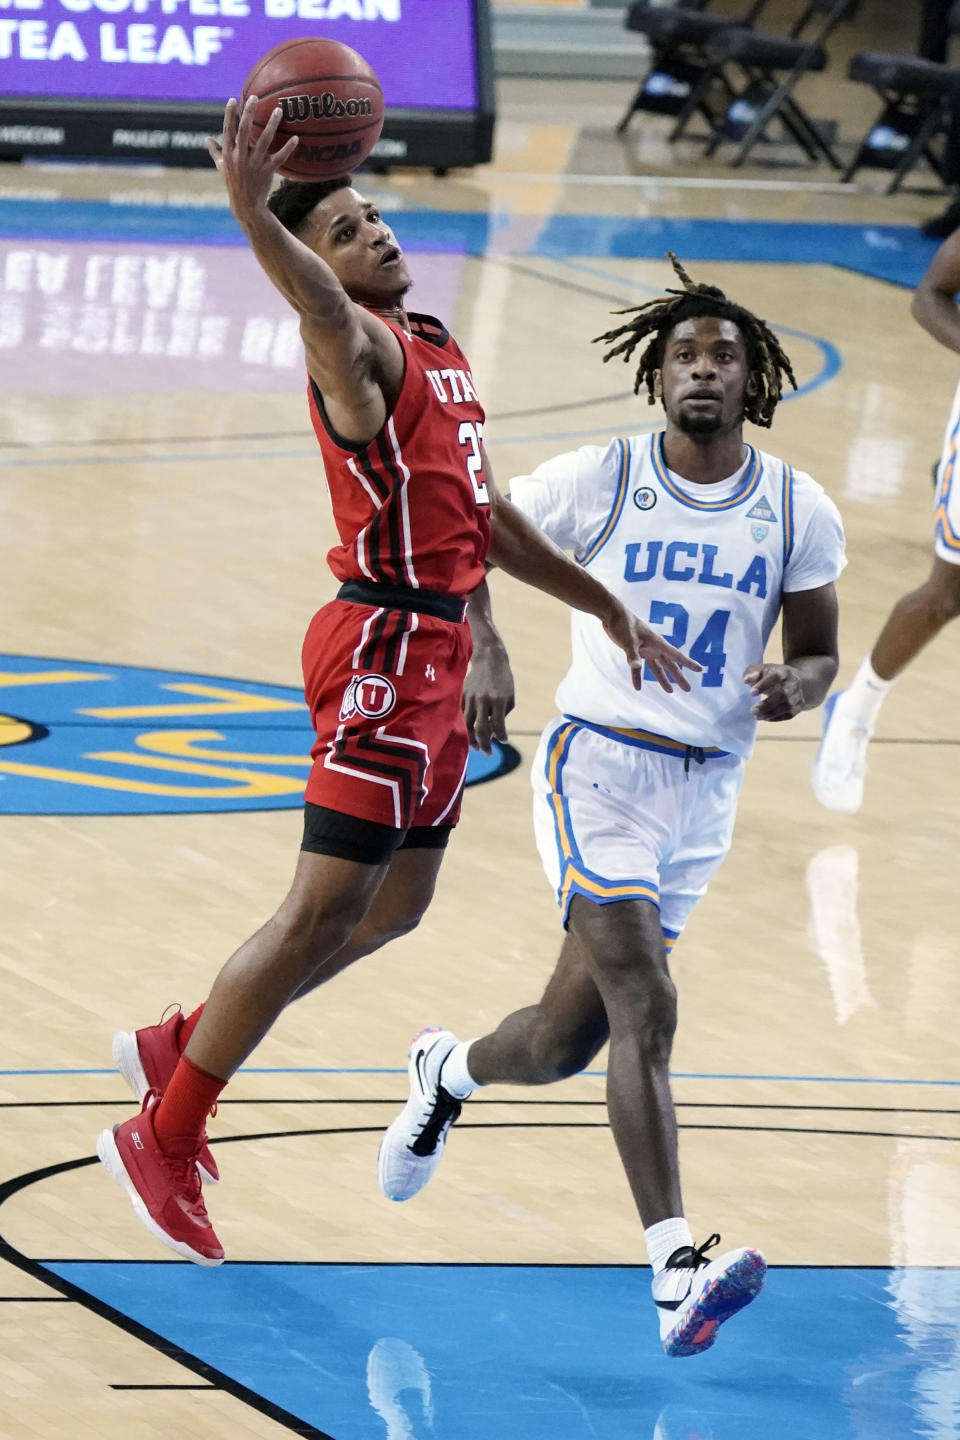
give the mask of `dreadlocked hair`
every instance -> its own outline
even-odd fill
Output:
[[[675,273],[683,286],[682,290],[668,290],[665,296],[612,313],[633,317],[624,324],[596,338],[594,342],[617,342],[603,356],[604,363],[620,355],[628,362],[641,341],[649,335],[654,336],[641,354],[635,378],[634,394],[645,382],[650,405],[655,404],[654,373],[661,369],[669,336],[678,324],[688,319],[711,317],[732,321],[741,332],[746,349],[749,374],[753,382],[744,398],[744,416],[753,423],[764,428],[770,427],[775,409],[782,396],[784,377],[796,391],[797,383],[791,363],[776,336],[764,321],[745,308],[732,301],[717,286],[694,283],[674,253],[667,252]]]

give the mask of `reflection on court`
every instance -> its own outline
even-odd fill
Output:
[[[212,1275],[160,1260],[90,1162],[95,1131],[128,1102],[109,1062],[112,1030],[157,1020],[167,1002],[197,1003],[226,954],[271,913],[294,867],[307,730],[299,689],[300,639],[312,613],[334,590],[322,559],[334,536],[308,420],[296,324],[227,225],[213,177],[21,176],[16,186],[64,193],[29,205],[29,222],[0,242],[0,335],[8,400],[0,440],[0,561],[6,654],[0,658],[0,1004],[7,1018],[4,1045],[0,1431],[48,1436],[174,1434],[362,1440],[624,1440],[953,1440],[960,1431],[960,1138],[955,1028],[960,999],[955,914],[958,684],[945,642],[924,655],[885,708],[864,811],[848,821],[819,810],[807,788],[819,717],[764,731],[748,774],[733,850],[672,957],[682,1016],[674,1059],[685,1189],[696,1236],[760,1246],[773,1264],[767,1292],[701,1361],[667,1363],[656,1347],[639,1228],[604,1118],[602,1073],[537,1092],[490,1091],[470,1102],[436,1182],[410,1206],[390,1206],[376,1193],[376,1140],[398,1103],[408,1036],[431,1022],[474,1036],[538,994],[558,948],[557,918],[533,847],[527,769],[567,657],[567,620],[559,608],[493,576],[494,605],[518,672],[512,736],[524,765],[480,767],[426,923],[290,1012],[231,1089],[215,1123],[224,1183],[209,1205],[235,1263]],[[596,134],[511,120],[499,170],[469,177],[375,179],[399,235],[412,247],[416,305],[450,320],[485,398],[491,454],[501,483],[563,449],[657,428],[657,416],[590,344],[614,311],[669,284],[666,248],[782,329],[801,384],[765,442],[824,484],[843,509],[852,561],[841,583],[843,679],[897,593],[929,567],[931,476],[956,369],[910,320],[908,289],[931,252],[912,228],[922,206],[796,190],[730,193],[650,183],[519,182],[598,144]]]

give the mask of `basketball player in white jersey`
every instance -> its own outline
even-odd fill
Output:
[[[957,474],[960,442],[960,389],[959,385],[945,434],[936,487],[933,567],[924,585],[898,599],[869,655],[863,660],[848,690],[832,696],[825,707],[825,733],[812,770],[813,792],[824,807],[849,815],[858,812],[863,800],[867,749],[882,704],[893,682],[931,639],[960,614],[960,478]],[[940,344],[960,353],[960,310],[955,299],[960,289],[960,229],[939,249],[915,293],[912,309],[914,317]]]
[[[471,1091],[491,1082],[539,1085],[570,1076],[588,1065],[609,1038],[607,1097],[611,1126],[643,1224],[664,1350],[670,1355],[695,1355],[713,1344],[719,1325],[758,1293],[767,1267],[758,1251],[739,1248],[710,1261],[706,1253],[720,1237],[696,1247],[684,1216],[668,1067],[676,1021],[676,998],[667,956],[730,844],[744,763],[752,751],[757,721],[784,721],[822,702],[837,671],[835,582],[845,562],[843,529],[836,507],[810,477],[743,441],[743,420],[769,425],[791,365],[768,327],[713,287],[693,284],[673,259],[684,288],[630,312],[626,325],[602,337],[626,358],[649,335],[636,378],[666,410],[666,430],[560,456],[512,482],[513,501],[555,541],[702,666],[689,694],[665,696],[646,683],[638,694],[621,681],[614,650],[594,623],[574,616],[572,664],[557,693],[561,714],[546,726],[533,767],[535,832],[544,868],[557,896],[566,933],[557,968],[539,1003],[507,1017],[494,1033],[466,1045],[444,1029],[416,1036],[410,1052],[410,1099],[380,1146],[379,1180],[384,1195],[405,1201],[422,1188],[438,1164],[449,1128]],[[764,647],[781,612],[784,663],[764,663]]]

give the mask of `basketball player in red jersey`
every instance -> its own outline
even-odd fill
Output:
[[[267,275],[300,315],[314,419],[341,543],[327,557],[342,588],[309,625],[303,649],[305,692],[317,735],[306,793],[304,839],[291,890],[272,919],[226,963],[207,1000],[194,1014],[114,1037],[117,1065],[144,1105],[139,1115],[100,1134],[97,1152],[149,1231],[180,1255],[203,1265],[219,1265],[225,1256],[205,1209],[199,1176],[217,1178],[204,1125],[222,1090],[290,1001],[418,923],[432,895],[445,844],[458,815],[469,747],[460,701],[471,649],[466,602],[484,583],[485,559],[575,607],[599,616],[638,680],[645,659],[663,686],[690,689],[680,667],[699,668],[644,625],[496,492],[482,444],[484,416],[465,357],[439,321],[406,313],[402,300],[411,283],[404,256],[379,212],[345,180],[315,185],[288,182],[270,197],[277,171],[294,151],[295,140],[270,156],[279,108],[251,147],[252,96],[241,113],[233,100],[227,107],[222,144],[209,142],[234,211]],[[475,603],[480,634],[489,616],[483,595]]]

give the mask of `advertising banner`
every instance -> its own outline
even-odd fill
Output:
[[[388,109],[473,111],[479,107],[476,27],[473,0],[0,0],[0,89],[3,97],[77,98],[116,101],[218,105],[240,92],[245,77],[261,56],[281,42],[314,34],[344,42],[360,52],[379,75]]]

